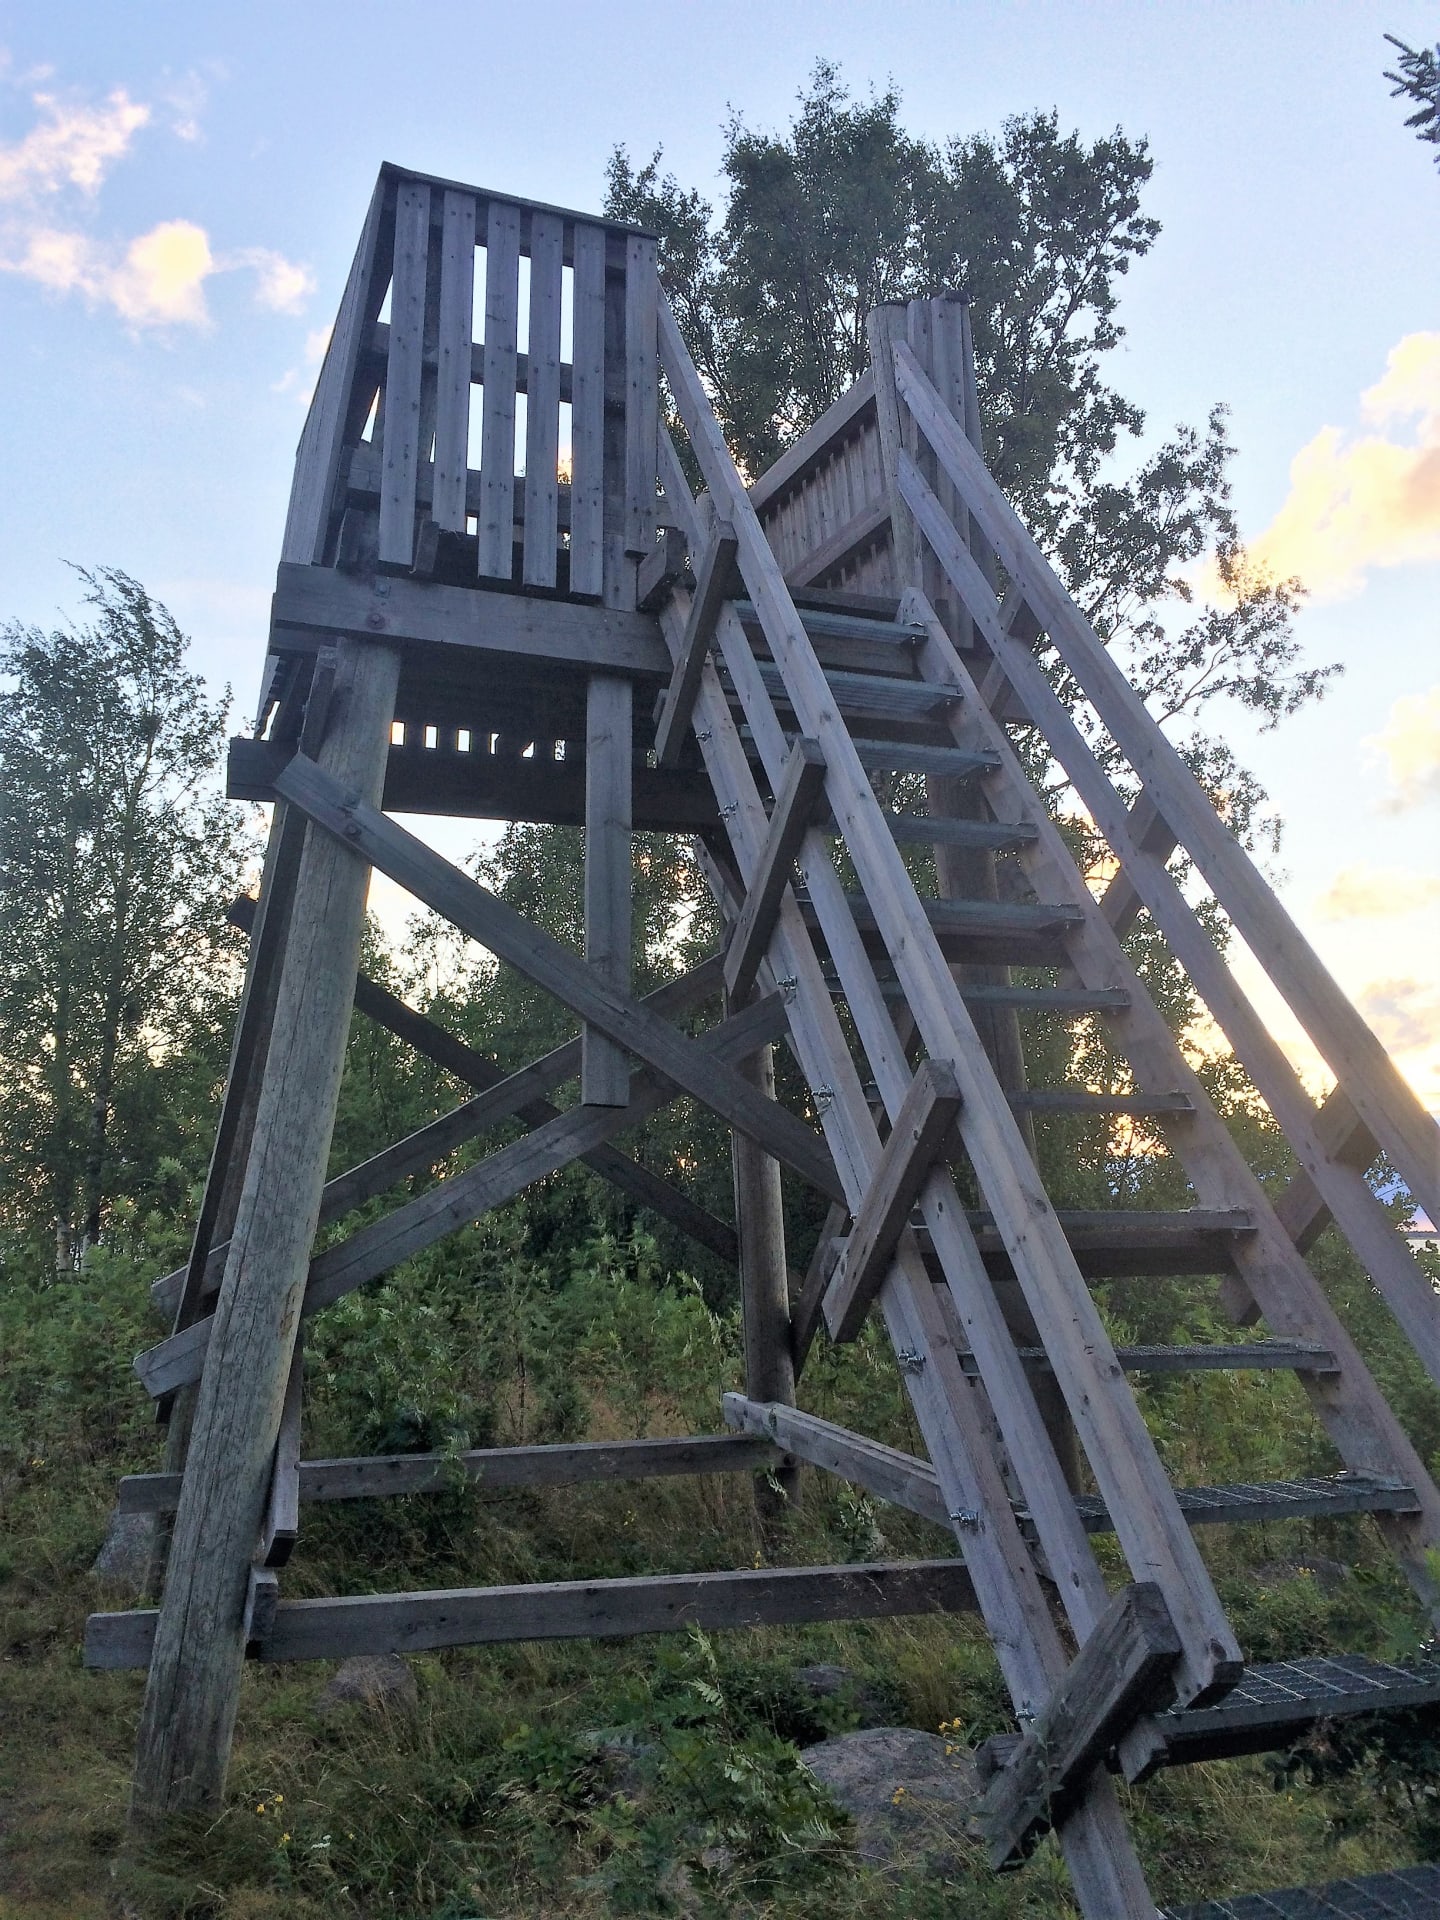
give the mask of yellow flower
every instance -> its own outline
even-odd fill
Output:
[[[283,1793],[278,1793],[273,1796],[275,1805],[283,1803],[284,1799]]]
[[[264,1803],[259,1803],[256,1807],[256,1813],[263,1816],[266,1812],[266,1807]]]
[[[284,1832],[281,1836],[280,1843],[282,1846],[288,1844],[291,1838],[290,1832]]]

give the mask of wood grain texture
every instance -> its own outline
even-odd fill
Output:
[[[406,184],[399,189],[396,214],[394,270],[391,293],[391,321],[384,398],[384,438],[379,530],[380,565],[409,569],[414,555],[416,479],[421,452],[419,444],[426,289],[429,252],[429,187]]]
[[[572,488],[569,585],[573,594],[599,597],[603,590],[605,307],[605,235],[603,229],[577,221],[574,240],[571,444]]]
[[[444,194],[441,245],[435,449],[431,513],[437,527],[462,534],[466,525],[466,494],[473,349],[473,301],[476,231],[475,196],[449,190]]]
[[[520,224],[519,210],[505,202],[490,202],[486,240],[484,351],[485,376],[482,390],[481,501],[478,522],[478,572],[482,578],[508,580],[512,577],[515,479],[516,367],[518,320],[518,272]]]
[[[555,586],[558,537],[559,417],[561,394],[561,335],[563,224],[557,216],[536,214],[531,227],[527,376],[525,498],[522,575],[526,585]]]
[[[631,978],[633,693],[631,683],[622,677],[594,674],[588,682],[586,734],[586,806],[584,892],[585,958],[596,974],[621,993],[628,993]],[[587,1105],[623,1107],[629,1100],[630,1060],[625,1048],[588,1023],[582,1034],[581,1099]]]
[[[801,737],[791,748],[770,820],[767,837],[755,877],[728,938],[725,953],[725,986],[731,1004],[741,1004],[753,987],[776,924],[781,900],[824,789],[825,763],[817,742]]]

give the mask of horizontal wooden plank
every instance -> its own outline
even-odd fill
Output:
[[[299,1499],[306,1503],[430,1493],[447,1490],[466,1478],[486,1492],[516,1487],[565,1486],[610,1481],[762,1470],[783,1460],[783,1450],[765,1439],[746,1434],[724,1434],[473,1450],[453,1454],[421,1453],[321,1459],[299,1463]],[[181,1478],[179,1472],[125,1475],[119,1483],[117,1503],[120,1512],[170,1511],[176,1506]]]
[[[874,412],[874,374],[869,369],[843,394],[753,483],[749,490],[751,505],[761,517],[784,493],[803,481],[811,468],[827,457],[834,441],[855,430]]]
[[[262,1657],[269,1661],[334,1658],[386,1652],[410,1654],[457,1646],[575,1638],[629,1637],[652,1633],[753,1627],[974,1610],[973,1587],[962,1560],[952,1559],[705,1573],[281,1601]],[[91,1668],[148,1667],[158,1614],[156,1610],[91,1615],[86,1626],[84,1661]]]
[[[284,648],[307,634],[315,646],[332,643],[337,632],[358,637],[427,642],[653,677],[658,681],[670,678],[670,659],[655,616],[559,600],[389,577],[372,580],[340,574],[329,568],[281,564],[272,609],[272,633]]]
[[[377,322],[371,331],[369,351],[377,361],[387,357],[390,328],[386,322]],[[469,377],[472,384],[482,385],[484,372],[484,342],[472,342]],[[521,350],[516,356],[516,390],[521,393],[529,392],[529,355]],[[567,404],[571,398],[572,369],[569,362],[560,362],[560,399]],[[434,347],[423,355],[422,365],[432,368],[438,366],[439,354]]]
[[[882,535],[888,535],[890,512],[888,500],[869,504],[853,516],[823,543],[806,554],[803,559],[786,572],[787,585],[802,588],[843,567],[859,553],[879,540]]]

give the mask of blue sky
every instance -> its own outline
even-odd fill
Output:
[[[10,471],[0,529],[0,616],[47,623],[77,601],[65,560],[124,566],[168,602],[194,639],[201,670],[253,700],[295,439],[309,384],[381,159],[581,208],[599,206],[607,152],[618,141],[642,157],[657,145],[686,184],[712,185],[730,109],[759,125],[783,125],[816,57],[834,59],[855,87],[895,80],[911,130],[934,138],[998,128],[1007,114],[1055,107],[1065,128],[1148,135],[1157,163],[1148,203],[1165,232],[1124,292],[1125,341],[1109,377],[1147,409],[1156,434],[1224,399],[1232,408],[1237,506],[1245,532],[1275,566],[1304,573],[1314,589],[1298,630],[1315,658],[1344,660],[1348,673],[1323,707],[1262,738],[1240,717],[1229,730],[1287,818],[1283,888],[1290,907],[1434,1107],[1440,1107],[1440,176],[1386,94],[1384,31],[1434,44],[1440,7],[1411,0],[1136,4],[1134,0],[911,0],[642,5],[460,6],[443,13],[369,1],[116,6],[0,5],[0,393]],[[1275,1024],[1308,1069],[1314,1058],[1278,1013]]]

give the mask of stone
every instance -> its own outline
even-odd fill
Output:
[[[144,1598],[152,1555],[157,1535],[158,1515],[152,1512],[123,1513],[116,1509],[110,1515],[105,1538],[92,1567],[95,1576],[137,1601]]]
[[[971,1754],[938,1736],[910,1728],[884,1727],[858,1730],[801,1750],[800,1759],[833,1799],[854,1819],[859,1857],[872,1866],[894,1866],[923,1860],[932,1870],[946,1871],[954,1865],[956,1847],[965,1839],[968,1819],[981,1791]]]
[[[396,1654],[354,1656],[343,1661],[318,1698],[317,1710],[322,1716],[347,1706],[360,1706],[388,1713],[414,1714],[418,1706],[418,1688],[413,1672],[405,1660]]]
[[[594,1756],[603,1772],[606,1786],[614,1793],[633,1799],[644,1790],[646,1765],[657,1752],[654,1743],[644,1740],[630,1730],[598,1729],[580,1735],[576,1744]]]
[[[1299,1578],[1311,1578],[1322,1591],[1332,1591],[1345,1583],[1351,1572],[1349,1565],[1323,1555],[1307,1554],[1297,1558],[1264,1563],[1251,1569],[1250,1577],[1259,1585],[1269,1587]]]

